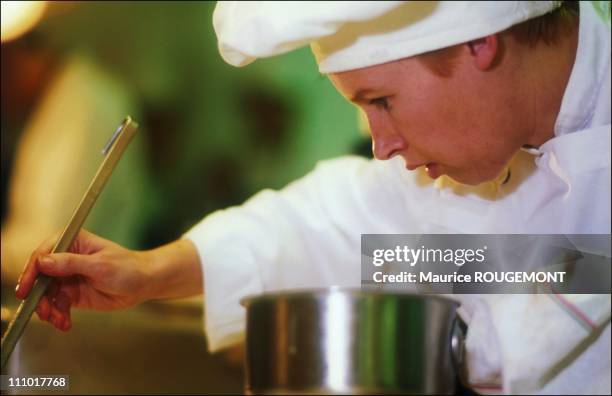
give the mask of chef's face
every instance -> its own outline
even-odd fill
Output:
[[[425,65],[424,58],[414,57],[365,68],[330,75],[333,84],[349,100],[357,105],[367,116],[373,141],[373,151],[376,158],[385,160],[399,154],[404,159],[407,169],[411,170],[424,165],[432,179],[445,174],[459,182],[474,185],[493,179],[499,175],[511,158],[527,140],[527,126],[520,102],[526,100],[521,95],[516,68],[492,68],[493,60],[487,65],[475,56],[473,49],[465,45],[458,48],[453,60],[454,66],[451,74],[443,76]]]

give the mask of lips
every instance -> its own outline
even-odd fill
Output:
[[[406,169],[412,171],[418,168],[418,167],[426,165],[427,164],[406,164]]]
[[[425,167],[426,171],[431,178],[433,179],[437,179],[441,174],[441,170],[439,165],[435,163],[429,163],[425,165]]]
[[[407,170],[413,171],[422,166],[424,166],[426,171],[431,178],[434,179],[438,178],[441,174],[441,170],[439,165],[436,163],[430,163],[408,164],[407,162],[405,166]]]

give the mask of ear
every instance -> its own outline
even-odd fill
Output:
[[[497,35],[491,35],[471,41],[467,43],[474,61],[474,65],[480,70],[484,71],[490,69],[493,65],[498,52],[498,39]]]

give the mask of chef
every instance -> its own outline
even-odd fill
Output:
[[[177,241],[147,252],[131,251],[83,230],[69,253],[48,255],[55,238],[51,238],[32,253],[17,287],[17,296],[24,299],[39,271],[55,277],[55,282],[36,310],[40,318],[67,332],[71,326],[71,307],[109,310],[132,306],[148,299],[184,297],[204,293],[207,338],[212,351],[243,341],[246,315],[238,301],[244,296],[283,289],[360,285],[360,235],[367,233],[609,234],[610,230],[610,43],[609,16],[587,1],[574,6],[568,2],[408,2],[384,2],[218,2],[213,18],[222,57],[232,65],[243,66],[258,58],[278,55],[309,44],[322,74],[328,76],[341,95],[356,105],[368,121],[376,160],[348,157],[322,162],[309,174],[280,191],[262,191],[242,205],[210,214]],[[463,295],[460,313],[469,326],[467,337],[467,375],[471,387],[485,393],[610,393],[610,295],[540,295]]]

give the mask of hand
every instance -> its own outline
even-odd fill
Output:
[[[72,307],[100,310],[112,310],[130,307],[150,298],[150,279],[152,275],[152,266],[145,252],[132,251],[86,231],[80,231],[68,253],[49,254],[58,237],[48,239],[32,253],[18,282],[16,293],[18,298],[23,299],[28,295],[39,272],[54,277],[47,291],[38,304],[36,311],[40,319],[51,323],[59,330],[68,331],[72,325],[70,311]]]

